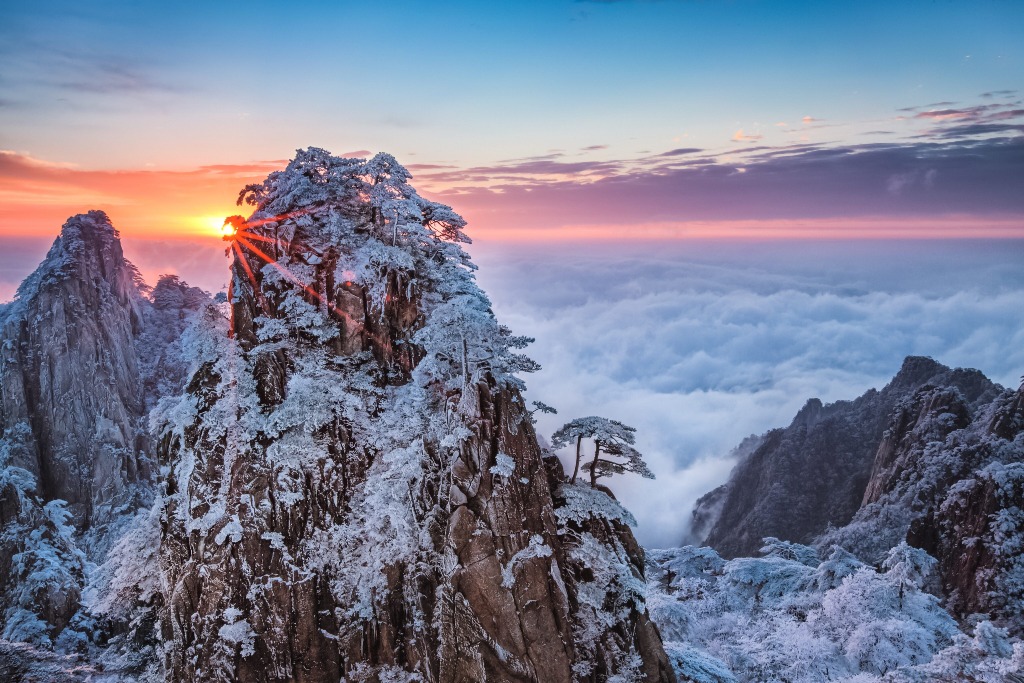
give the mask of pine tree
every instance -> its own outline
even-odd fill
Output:
[[[590,461],[582,464],[583,469],[589,471],[591,487],[596,487],[598,478],[629,472],[636,473],[643,477],[653,479],[654,475],[648,468],[641,455],[633,446],[635,442],[635,429],[618,421],[596,416],[575,419],[564,425],[552,435],[552,445],[556,450],[574,444],[576,448],[574,471],[570,481],[574,484],[581,468],[583,439],[591,439],[594,444],[594,454]]]

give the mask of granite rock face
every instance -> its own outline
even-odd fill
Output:
[[[461,250],[461,219],[446,207],[422,199],[405,183],[409,175],[390,156],[344,160],[314,149],[301,152],[288,168],[242,194],[257,210],[235,226],[230,300],[205,341],[196,341],[200,368],[177,403],[164,403],[153,418],[167,472],[159,567],[166,591],[157,605],[168,679],[182,681],[590,681],[647,673],[651,681],[676,680],[642,599],[643,557],[627,525],[603,518],[597,508],[564,512],[576,500],[558,466],[542,455],[515,373],[532,369],[532,361],[514,351],[526,342],[497,324]],[[617,506],[606,493],[592,491],[609,509]]]
[[[908,357],[894,379],[880,391],[872,390],[854,400],[823,405],[818,399],[810,399],[788,427],[767,432],[759,446],[737,464],[722,492],[721,512],[704,540],[727,558],[755,555],[765,536],[807,544],[831,527],[840,527],[850,522],[868,495],[872,497],[885,478],[895,476],[890,470],[892,454],[876,457],[880,448],[885,450],[890,415],[897,405],[924,385],[947,386],[960,391],[969,405],[993,399],[998,389],[976,370],[951,370],[928,358]]]
[[[541,452],[517,374],[537,367],[517,350],[529,342],[497,324],[460,248],[462,220],[447,207],[420,199],[394,159],[346,160],[310,149],[262,185],[245,188],[256,213],[237,222],[229,302],[221,304],[170,275],[150,290],[123,256],[117,233],[101,211],[70,218],[46,259],[0,312],[3,328],[0,463],[0,672],[49,680],[85,680],[101,671],[105,679],[141,681],[602,681],[614,676],[667,682],[676,680],[643,600],[643,554],[611,492],[570,486],[557,461]]]
[[[905,541],[938,559],[936,592],[942,595],[948,611],[960,619],[978,612],[1019,635],[1024,629],[1019,605],[1024,604],[1024,514],[1024,393],[998,387],[976,370],[949,369],[929,359],[910,357],[893,381],[880,392],[871,391],[854,401],[824,406],[812,399],[788,428],[767,433],[760,447],[738,463],[728,483],[703,499],[694,514],[705,513],[714,504],[722,507],[706,543],[728,556],[755,556],[763,536],[816,545],[825,555],[836,544],[870,563],[878,563],[890,549]]]
[[[1004,392],[983,409],[966,416],[956,406],[934,406],[933,397],[943,391],[921,392],[916,432],[931,431],[925,445],[914,447],[915,438],[905,436],[897,453],[900,463],[891,469],[899,474],[880,485],[879,505],[883,508],[899,505],[911,511],[905,539],[938,559],[938,573],[947,606],[954,615],[987,614],[1018,637],[1024,633],[1024,554],[1024,389]],[[865,508],[865,518],[875,510]]]
[[[88,562],[100,562],[124,519],[150,498],[154,474],[144,420],[145,410],[136,340],[142,328],[145,303],[136,269],[124,259],[117,233],[103,212],[92,212],[69,219],[41,265],[19,288],[17,298],[1,311],[0,354],[0,541],[0,633],[5,637],[45,644],[55,641],[79,610]]]
[[[136,271],[124,260],[117,233],[104,213],[96,211],[70,218],[39,268],[21,286],[17,300],[8,306],[3,322],[0,415],[5,432],[25,425],[28,429],[22,451],[10,461],[31,473],[37,480],[37,494],[46,500],[64,499],[79,531],[110,523],[116,507],[129,503],[136,494],[134,484],[150,482],[153,476],[144,423],[144,403],[135,338],[141,332],[144,305]]]
[[[34,672],[38,675],[62,658],[44,654],[47,648],[82,654],[124,628],[92,612],[96,597],[106,589],[105,569],[112,554],[138,556],[157,550],[125,545],[125,533],[133,529],[137,514],[149,506],[158,492],[153,442],[148,427],[148,412],[161,393],[180,393],[187,365],[176,349],[190,318],[210,297],[168,275],[151,292],[122,251],[118,234],[104,212],[95,211],[69,218],[41,265],[21,284],[15,300],[0,309],[0,561],[0,638],[21,643],[9,651],[50,663]],[[32,655],[32,646],[45,649]]]

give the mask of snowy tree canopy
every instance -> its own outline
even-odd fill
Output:
[[[724,560],[709,548],[686,547],[648,552],[648,606],[662,633],[677,673],[700,683],[758,683],[783,680],[792,683],[908,683],[978,681],[986,683],[1009,683],[1024,670],[1024,645],[985,619],[963,630],[922,586],[934,560],[918,549],[903,545],[892,550],[880,572],[837,547],[825,561],[816,561],[814,548],[765,538],[764,557]]]
[[[633,447],[636,429],[618,421],[596,416],[575,419],[565,424],[552,435],[551,442],[553,448],[557,449],[575,445],[575,464],[570,483],[574,483],[581,467],[582,453],[582,441],[586,439],[593,440],[594,452],[592,459],[582,464],[582,468],[590,472],[591,486],[596,486],[597,479],[627,472],[632,472],[647,478],[654,478],[639,452]]]

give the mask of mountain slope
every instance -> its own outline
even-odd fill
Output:
[[[787,428],[766,432],[760,445],[738,463],[718,496],[719,511],[704,541],[726,557],[753,556],[766,536],[807,544],[830,527],[847,525],[861,506],[872,477],[872,469],[893,409],[925,384],[953,387],[963,395],[968,406],[977,406],[992,400],[1000,389],[974,370],[951,370],[928,358],[908,357],[894,379],[880,391],[871,390],[855,400],[823,405],[818,399],[810,399]],[[701,507],[694,514],[707,517]]]
[[[141,329],[144,305],[135,268],[124,259],[116,232],[102,211],[71,217],[42,263],[19,288],[16,300],[3,309],[0,355],[0,424],[4,430],[0,445],[0,615],[3,637],[46,645],[56,640],[78,611],[89,563],[100,561],[127,514],[150,499],[153,469],[144,422],[144,399],[135,338]]]
[[[811,400],[788,428],[767,433],[760,447],[740,461],[726,485],[694,512],[705,519],[716,497],[720,511],[706,542],[727,557],[755,555],[766,537],[816,545],[823,554],[837,546],[870,563],[879,563],[891,549],[906,541],[937,558],[935,589],[952,615],[960,619],[982,613],[1017,637],[1024,632],[1024,449],[1024,389],[1003,390],[975,370],[949,369],[929,359],[910,357],[892,382],[880,392],[871,391],[855,401],[822,406]]]
[[[116,231],[101,211],[70,218],[39,268],[19,287],[18,297],[5,311],[2,335],[4,342],[0,381],[3,391],[0,415],[5,430],[26,430],[24,450],[10,461],[35,476],[40,497],[65,500],[78,529],[91,528],[109,521],[114,507],[132,497],[131,485],[151,479],[150,464],[145,457],[144,403],[140,383],[139,360],[133,340],[142,327],[143,303],[134,268],[124,260]]]
[[[124,626],[97,620],[90,607],[105,578],[103,568],[111,552],[145,553],[147,549],[123,545],[123,535],[154,498],[157,474],[146,414],[158,391],[181,391],[185,365],[176,349],[182,331],[207,295],[169,276],[160,279],[151,301],[136,269],[124,258],[118,234],[103,211],[70,217],[43,262],[20,286],[16,299],[0,311],[0,542],[0,639],[78,652],[117,633]],[[32,659],[29,645],[11,648],[15,660]],[[62,659],[40,655],[47,671]]]
[[[954,615],[962,618],[975,613],[987,614],[1015,635],[1024,634],[1024,513],[1024,389],[1004,390],[988,403],[973,404],[954,386],[924,386],[896,408],[878,450],[864,502],[848,525],[829,531],[817,541],[824,546],[838,544],[872,560],[903,539],[922,548],[938,559],[938,575],[947,606]]]

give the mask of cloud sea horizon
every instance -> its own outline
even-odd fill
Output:
[[[1013,312],[1024,310],[1024,240],[735,241],[715,240],[616,241],[582,247],[571,242],[494,242],[483,238],[470,247],[481,283],[502,323],[537,340],[527,351],[544,369],[527,377],[527,400],[541,400],[559,409],[558,415],[538,415],[538,432],[546,437],[572,417],[595,414],[621,420],[638,428],[638,444],[658,478],[652,483],[628,475],[615,481],[614,491],[638,519],[637,537],[648,547],[671,547],[687,540],[692,505],[700,496],[725,481],[732,466],[730,452],[744,437],[787,425],[807,399],[847,400],[888,383],[906,355],[927,355],[948,366],[977,368],[1003,386],[1016,387],[1024,370],[1024,323]],[[217,292],[227,271],[222,245],[124,238],[125,251],[151,282],[170,267],[191,283]],[[8,298],[45,252],[49,242],[15,240],[0,258],[0,293]]]

